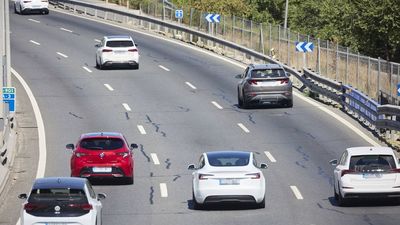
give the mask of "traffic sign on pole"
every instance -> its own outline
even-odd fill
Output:
[[[400,96],[400,83],[398,84],[397,85],[397,96]]]
[[[207,14],[205,18],[209,23],[219,23],[220,21],[220,14],[213,14],[209,13],[211,14]]]
[[[175,18],[178,19],[182,19],[183,17],[183,10],[179,9],[177,10],[175,10]]]
[[[301,52],[312,52],[314,47],[313,43],[311,42],[296,42],[296,51]]]
[[[15,87],[3,87],[2,90],[3,102],[8,103],[9,107],[9,112],[15,112],[15,102],[16,96]]]

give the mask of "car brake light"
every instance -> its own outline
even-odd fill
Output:
[[[260,177],[261,177],[259,172],[257,173],[249,173],[245,175],[248,176],[252,179],[260,179]]]
[[[391,169],[390,171],[394,173],[400,173],[400,169]]]
[[[36,209],[40,207],[38,204],[30,203],[26,203],[24,206],[24,210],[28,211],[28,212]]]
[[[77,152],[79,153],[75,153],[76,157],[78,157],[78,158],[88,155],[85,153],[81,153]]]
[[[342,170],[341,175],[342,176],[346,175],[347,174],[353,174],[356,172],[353,170]]]
[[[129,153],[127,152],[121,152],[116,154],[120,155],[118,156],[122,156],[122,158],[125,158],[129,156]]]
[[[129,52],[137,52],[139,50],[135,49],[128,49]]]
[[[199,180],[206,180],[210,177],[215,175],[212,174],[199,174]]]
[[[251,85],[257,85],[257,80],[248,80],[248,83]]]
[[[89,210],[93,209],[92,205],[90,204],[82,204],[81,203],[80,208],[84,210]]]
[[[102,52],[112,52],[112,49],[103,49]]]
[[[280,79],[280,84],[288,84],[289,83],[289,79],[282,79],[281,81]]]

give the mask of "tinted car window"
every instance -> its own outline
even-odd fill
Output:
[[[25,207],[26,212],[30,214],[35,216],[46,217],[50,217],[81,216],[89,212],[88,205],[88,201],[85,194],[84,190],[78,189],[63,188],[49,189],[34,189],[32,190],[28,200],[28,203]]]
[[[118,138],[90,138],[88,139],[83,139],[80,143],[80,147],[85,149],[92,150],[113,150],[121,148],[124,146],[124,141]]]
[[[109,47],[130,47],[134,46],[132,41],[128,40],[126,41],[107,41],[106,46]]]
[[[249,164],[249,154],[209,154],[208,157],[208,161],[211,166],[218,166],[216,167],[222,166],[220,167],[227,166],[245,166]]]
[[[284,70],[280,69],[256,69],[251,71],[251,77],[254,78],[274,78],[285,77],[286,75]]]
[[[365,155],[363,156],[352,156],[350,160],[350,164],[349,168],[350,170],[354,170],[357,172],[387,172],[391,170],[391,169],[395,169],[396,167],[394,159],[392,155]]]

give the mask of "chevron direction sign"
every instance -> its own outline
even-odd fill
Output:
[[[301,52],[312,52],[314,47],[313,43],[311,42],[296,42],[296,51]]]
[[[206,20],[210,23],[215,23],[213,22],[218,23],[220,22],[220,15],[218,14],[207,14],[205,18],[206,18]]]

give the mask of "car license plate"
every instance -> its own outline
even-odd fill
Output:
[[[93,167],[92,170],[94,172],[111,172],[112,170],[112,168],[110,167]]]
[[[117,54],[123,54],[127,51],[113,51]]]
[[[47,223],[41,223],[41,225],[67,225],[70,223],[63,223],[53,222],[49,222]]]
[[[374,178],[381,178],[382,176],[382,174],[378,173],[365,173],[364,175],[363,173],[363,178],[367,179]]]
[[[240,184],[240,180],[236,179],[220,179],[219,182],[220,180],[220,185],[238,185]]]
[[[33,5],[32,8],[41,8],[41,5]]]

